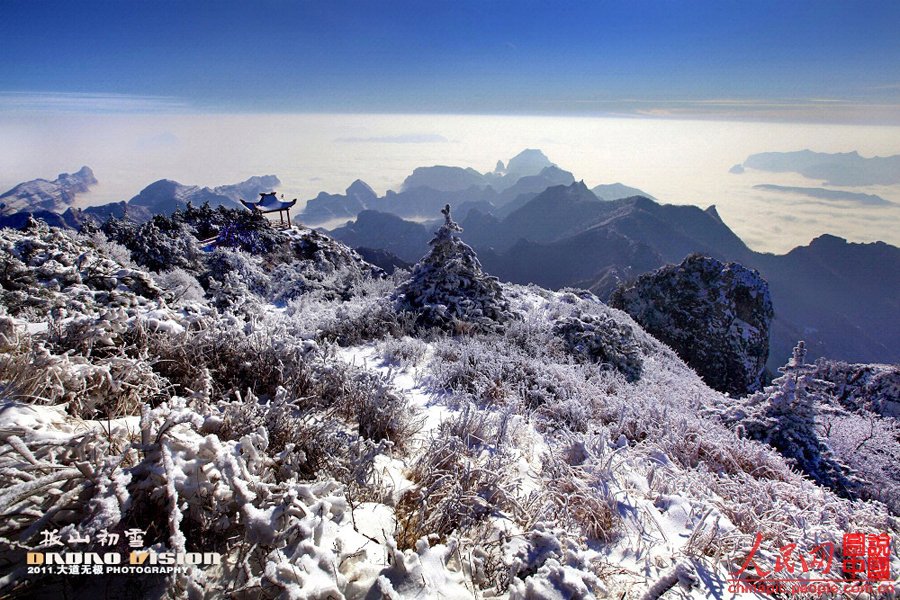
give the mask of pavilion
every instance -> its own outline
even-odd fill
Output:
[[[241,199],[241,203],[250,210],[264,214],[278,212],[281,225],[285,226],[285,215],[286,217],[286,226],[291,227],[290,216],[290,208],[294,206],[297,200],[295,199],[288,202],[278,199],[274,191],[266,193],[260,193],[260,199],[255,203],[246,201]]]

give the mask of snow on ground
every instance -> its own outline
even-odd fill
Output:
[[[502,326],[466,320],[457,289],[433,297],[460,301],[452,312],[435,307],[433,329],[423,331],[408,308],[397,308],[398,281],[365,275],[349,250],[312,231],[289,233],[313,255],[303,269],[282,268],[283,286],[251,286],[271,278],[258,257],[227,251],[225,284],[206,291],[229,302],[218,308],[202,300],[169,305],[149,274],[97,259],[108,274],[97,282],[42,288],[40,282],[10,294],[10,316],[0,315],[5,394],[0,411],[0,512],[6,516],[0,535],[11,564],[25,563],[22,550],[40,547],[40,529],[57,525],[64,541],[133,523],[147,529],[148,547],[161,551],[222,550],[223,565],[145,582],[147,587],[175,596],[322,598],[484,598],[550,600],[573,598],[729,598],[728,579],[758,533],[766,537],[757,557],[766,569],[777,564],[779,547],[840,541],[843,532],[897,532],[896,522],[880,504],[845,500],[797,475],[777,452],[723,427],[718,409],[730,400],[709,388],[679,359],[626,316],[582,292],[550,292],[532,287],[491,285],[502,305]],[[40,228],[36,234],[10,233],[14,248],[29,248],[37,235],[47,278],[89,281],[78,257],[120,251]],[[0,588],[14,585],[23,594],[63,595],[65,587],[57,578],[40,589],[17,570],[0,578]],[[63,269],[43,258],[67,243]],[[32,304],[58,311],[49,323],[32,308]],[[440,264],[421,280],[439,287]],[[339,256],[344,270],[326,267]],[[83,307],[69,302],[76,291]],[[891,567],[900,567],[895,547]]]
[[[684,550],[701,536],[715,531],[726,534],[736,528],[711,502],[675,495],[660,495],[654,499],[647,479],[653,479],[654,467],[671,465],[666,456],[660,453],[648,459],[623,458],[608,484],[610,495],[615,497],[623,535],[612,544],[591,544],[569,558],[575,564],[589,565],[596,562],[616,566],[618,579],[639,586],[651,584],[666,571],[679,566],[684,598],[732,597],[721,593],[720,582],[731,576],[724,569],[711,567],[700,560],[688,559]],[[441,425],[461,413],[452,394],[446,392],[436,393],[428,390],[426,363],[434,349],[429,345],[417,366],[402,367],[385,358],[375,344],[338,349],[337,356],[350,364],[364,367],[387,377],[396,389],[410,398],[423,413],[417,448],[425,448],[428,438],[435,435]],[[514,585],[509,597],[538,598],[589,597],[590,593],[580,580],[584,573],[573,577],[578,571],[557,561],[543,584]],[[519,435],[532,441],[513,466],[515,483],[523,499],[530,493],[542,487],[539,471],[542,457],[550,451],[550,445],[531,423],[523,420],[517,425],[525,429]],[[520,528],[507,518],[499,517],[493,520],[496,538],[505,540],[507,555],[528,555],[529,543]],[[392,480],[401,483],[396,492],[401,494],[410,483],[404,473],[416,458],[414,453],[407,461],[393,460],[384,466]],[[539,296],[528,295],[523,304],[533,311],[547,311],[547,302]],[[550,530],[541,544],[561,549],[564,544],[557,536],[563,532]],[[445,567],[424,561],[422,569],[440,572]],[[612,461],[616,461],[615,452],[628,445],[623,439],[618,446],[611,444]],[[371,509],[384,509],[383,505],[371,505]],[[434,581],[433,574],[425,580]]]

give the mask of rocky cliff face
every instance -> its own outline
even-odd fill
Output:
[[[685,259],[680,265],[668,265],[617,288],[610,297],[610,305],[626,311],[650,333],[670,346],[713,388],[738,396],[761,389],[768,352],[770,324],[774,313],[767,283],[756,273],[736,263],[724,264],[711,258],[696,254]]]

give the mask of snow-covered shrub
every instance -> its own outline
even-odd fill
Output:
[[[615,510],[615,500],[601,478],[594,477],[582,467],[587,460],[586,456],[579,465],[573,466],[561,458],[552,454],[545,457],[543,463],[542,476],[546,484],[548,505],[543,508],[542,512],[547,515],[554,513],[557,522],[576,526],[586,539],[610,541],[616,534],[619,523],[619,517]],[[595,445],[601,456],[591,457],[594,464],[602,460],[606,439]],[[580,447],[585,448],[583,441]]]
[[[304,479],[314,479],[329,466],[333,472],[352,441],[336,421],[318,418],[303,409],[297,399],[289,400],[282,387],[276,397],[264,403],[251,394],[236,401],[220,402],[215,407],[221,416],[222,423],[217,432],[222,439],[239,440],[262,429],[266,430],[269,443],[265,451],[271,456],[278,458],[284,468],[277,474],[283,480],[295,473]]]
[[[421,426],[414,407],[407,397],[393,389],[386,377],[358,367],[333,365],[323,368],[317,375],[317,402],[320,406],[330,408],[345,418],[358,422],[358,435],[376,442],[388,440],[398,449],[406,449]]]
[[[202,253],[190,228],[181,222],[162,215],[156,215],[149,221],[139,225],[123,219],[111,218],[104,223],[101,228],[108,238],[128,248],[135,263],[153,271],[161,271],[176,267],[196,271],[200,265]]]
[[[785,366],[778,370],[784,374],[773,381],[772,385],[750,397],[746,402],[743,409],[746,413],[737,424],[740,432],[747,437],[765,442],[777,448],[783,455],[797,464],[798,468],[821,484],[831,488],[841,495],[852,497],[856,494],[859,483],[851,473],[848,467],[837,460],[820,434],[816,419],[817,407],[825,400],[808,387],[816,366],[805,364],[806,347],[802,340],[794,349],[793,356]]]
[[[270,280],[267,298],[274,304],[283,305],[301,295],[312,293],[316,293],[327,299],[348,299],[352,287],[365,275],[358,270],[343,266],[330,270],[324,270],[309,261],[299,261],[299,262],[280,264],[268,274]]]
[[[421,340],[406,335],[399,338],[395,337],[391,337],[379,342],[377,346],[378,352],[386,362],[397,365],[401,368],[415,367],[425,355],[428,347],[426,343]]]
[[[413,547],[418,539],[432,534],[442,541],[451,535],[463,536],[469,534],[495,511],[515,511],[519,510],[508,474],[509,456],[491,443],[482,443],[478,437],[466,434],[467,427],[450,424],[433,436],[428,446],[411,468],[408,476],[416,485],[404,492],[397,506],[398,522],[395,538],[401,548]],[[462,438],[453,433],[465,433]],[[489,447],[493,452],[482,451]]]
[[[152,338],[149,352],[157,358],[155,368],[173,383],[180,394],[189,394],[187,390],[196,391],[198,381],[210,386],[209,396],[214,399],[232,397],[236,392],[242,394],[249,390],[255,395],[267,398],[274,397],[279,388],[284,388],[289,398],[304,398],[311,394],[314,386],[313,359],[309,354],[318,351],[315,342],[300,340],[296,342],[279,337],[287,333],[276,325],[251,320],[246,321],[236,316],[229,315],[204,319],[202,328],[171,335],[162,335]]]
[[[383,299],[363,299],[357,302],[350,301],[338,306],[329,317],[321,321],[317,333],[317,338],[345,346],[351,346],[375,340],[396,338],[417,334],[416,318],[414,314],[397,310],[390,302]]]
[[[175,306],[205,302],[205,292],[195,277],[183,269],[176,267],[153,275],[155,280],[164,293],[164,297],[169,304]]]
[[[35,341],[24,345],[13,351],[0,354],[0,379],[3,383],[3,394],[6,398],[33,404],[58,405],[64,403],[70,416],[87,419],[106,417],[112,418],[136,414],[141,403],[148,402],[157,403],[168,396],[168,382],[153,371],[148,361],[124,356],[109,356],[97,359],[67,352],[59,354],[52,353],[42,342]]]
[[[62,354],[72,350],[77,354],[87,356],[99,354],[119,353],[125,341],[124,334],[131,329],[128,313],[122,308],[101,309],[97,315],[83,315],[63,320],[54,319],[50,321],[46,337],[50,348],[54,353]]]
[[[207,258],[205,262],[206,270],[200,275],[199,280],[211,298],[214,306],[221,310],[229,310],[246,314],[258,314],[261,309],[260,304],[268,292],[270,283],[268,275],[251,256],[238,249],[217,248]]]
[[[121,511],[127,503],[128,493],[126,488],[131,479],[123,470],[140,459],[120,430],[104,433],[96,429],[73,433],[40,434],[24,428],[5,432],[0,450],[0,509],[5,516],[0,525],[0,538],[14,548],[22,550],[40,547],[34,540],[49,523],[61,527],[64,540],[77,530],[98,531],[105,527],[111,527],[121,519]],[[24,552],[17,558],[24,563]]]
[[[108,239],[98,228],[89,234],[85,234],[82,229],[80,239],[87,242],[87,244],[96,248],[98,252],[125,267],[136,267],[131,258],[131,253],[129,249],[115,241]],[[91,223],[94,221],[86,221],[86,223]]]
[[[39,320],[50,314],[61,318],[78,313],[92,314],[111,305],[126,307],[135,307],[159,296],[161,291],[147,273],[117,262],[107,253],[111,248],[98,248],[89,241],[71,232],[49,227],[41,221],[34,221],[28,230],[21,231],[5,228],[0,231],[0,301],[12,316],[33,316]]]
[[[222,206],[212,209],[207,203],[200,207],[189,205],[183,210],[175,211],[170,220],[188,225],[200,241],[216,237],[216,244],[221,247],[238,248],[251,254],[268,254],[287,241],[287,236],[273,228],[267,218],[260,213],[241,209],[229,209]]]
[[[854,364],[821,358],[816,361],[815,379],[827,384],[827,392],[837,400],[841,405],[850,410],[874,411],[883,416],[890,416],[896,419],[900,417],[900,365]]]
[[[592,315],[578,312],[563,319],[554,325],[553,332],[564,339],[569,352],[586,360],[598,362],[603,365],[608,365],[622,373],[628,381],[634,381],[640,378],[643,362],[640,348],[633,335],[631,327],[618,322],[607,316]]]
[[[536,345],[527,350],[507,342],[507,337],[495,334],[475,337],[443,338],[436,342],[430,364],[429,388],[436,390],[449,390],[462,399],[470,399],[480,406],[511,406],[525,414],[536,413],[542,417],[542,423],[552,427],[562,425],[575,430],[584,430],[602,405],[605,392],[597,392],[608,387],[607,381],[620,377],[618,373],[572,363],[560,349],[560,344]],[[549,333],[549,326],[545,327],[545,334]]]
[[[829,448],[840,463],[845,464],[862,480],[858,493],[862,498],[878,500],[888,506],[895,515],[900,515],[900,442],[900,426],[894,418],[886,418],[876,413],[861,410],[857,412],[842,412],[828,416],[828,422],[824,427],[824,434]]]
[[[408,279],[399,286],[394,297],[399,308],[416,312],[420,324],[452,331],[484,331],[495,330],[503,323],[515,318],[503,293],[498,280],[483,273],[481,265],[474,251],[453,234],[463,231],[452,219],[449,204],[442,211],[445,221],[429,244],[432,250],[415,265]]]

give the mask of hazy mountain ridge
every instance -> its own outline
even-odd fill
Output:
[[[539,149],[526,149],[510,160],[506,166],[500,160],[494,171],[482,174],[475,169],[440,165],[429,167],[418,167],[403,183],[399,192],[388,190],[383,197],[377,197],[368,185],[358,180],[343,194],[329,194],[323,191],[315,198],[308,200],[302,213],[296,217],[296,221],[313,225],[319,225],[345,218],[352,219],[363,210],[368,209],[392,213],[403,218],[430,219],[447,203],[455,207],[459,219],[465,219],[470,204],[477,206],[479,210],[504,218],[550,187],[575,183],[574,175],[551,162]],[[634,188],[620,184],[609,184],[596,187],[602,191],[608,200],[644,193]],[[351,187],[364,186],[368,191],[362,194],[352,192]]]
[[[385,250],[410,263],[418,261],[425,253],[430,235],[424,225],[404,220],[393,214],[364,209],[357,217],[355,221],[329,232],[330,236],[352,247],[360,247]]]
[[[625,280],[669,264],[679,264],[687,255],[699,252],[723,262],[736,262],[758,271],[769,284],[775,311],[771,332],[769,367],[772,371],[786,360],[798,339],[806,340],[811,355],[860,362],[900,363],[900,308],[894,298],[900,297],[900,250],[885,243],[853,244],[833,236],[823,236],[783,256],[753,252],[722,220],[713,206],[703,210],[695,206],[665,205],[640,197],[601,202],[581,182],[568,186],[556,186],[535,197],[504,219],[473,209],[462,222],[461,238],[476,249],[485,269],[507,282],[536,284],[548,288],[583,287],[605,298]],[[380,233],[357,225],[353,242],[370,247]],[[390,229],[398,240],[402,237],[399,226]],[[407,253],[406,260],[427,249]],[[333,232],[341,240],[341,231]]]
[[[642,196],[654,200],[658,200],[653,196],[648,194],[639,189],[619,183],[603,184],[596,186],[590,189],[599,199],[608,201],[636,196]]]
[[[750,155],[742,167],[771,172],[796,172],[807,178],[823,180],[827,185],[847,186],[888,185],[900,183],[900,155],[867,158],[860,156],[858,152],[838,153],[833,154],[814,152],[808,149],[794,152],[770,152]]]
[[[52,181],[37,179],[19,184],[10,190],[0,195],[0,212],[7,215],[23,210],[44,210],[56,212],[63,212],[72,204],[77,194],[87,193],[92,186],[97,185],[98,181],[89,167],[85,166],[73,174],[61,173],[56,180]]]
[[[875,194],[856,193],[839,190],[833,190],[821,188],[816,188],[785,186],[769,184],[758,184],[752,188],[785,193],[797,194],[816,199],[832,201],[848,201],[857,204],[861,204],[873,206],[890,206],[895,204]]]
[[[172,214],[175,210],[184,209],[189,203],[198,206],[208,203],[212,207],[224,206],[228,208],[238,208],[240,198],[254,202],[260,193],[268,192],[281,184],[275,175],[261,176],[255,176],[241,183],[219,186],[212,188],[193,185],[184,185],[172,180],[165,179],[152,183],[127,202],[129,206],[146,207],[151,214]]]
[[[172,180],[162,179],[150,184],[129,200],[77,209],[70,206],[76,194],[85,193],[98,182],[90,168],[84,167],[75,174],[61,174],[56,181],[36,180],[20,184],[0,197],[4,201],[1,209],[5,214],[0,219],[0,226],[19,226],[32,214],[54,226],[79,227],[86,214],[101,221],[111,217],[121,218],[127,214],[130,219],[140,222],[148,220],[155,214],[170,214],[176,210],[185,208],[189,202],[197,207],[207,202],[211,207],[224,206],[228,208],[238,208],[240,199],[255,200],[259,193],[271,191],[282,183],[275,175],[254,176],[240,183],[217,186],[213,188],[182,184]],[[45,212],[61,213],[58,218]]]

